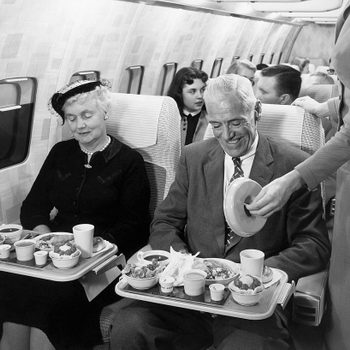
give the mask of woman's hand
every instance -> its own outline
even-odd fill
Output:
[[[46,225],[39,225],[35,227],[34,226],[33,231],[34,231],[38,232],[42,234],[51,232],[50,228]]]
[[[275,212],[281,209],[289,199],[292,193],[301,187],[304,183],[301,177],[297,171],[294,170],[281,177],[276,179],[264,187],[253,201],[253,202],[246,206],[246,207],[252,215],[267,217],[271,216]]]
[[[329,115],[329,111],[327,102],[321,103],[320,103],[308,96],[304,96],[304,97],[297,98],[292,104],[293,105],[301,107],[307,112],[316,115],[316,116],[321,118],[326,116]]]

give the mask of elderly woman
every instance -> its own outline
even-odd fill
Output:
[[[181,134],[182,145],[186,145],[195,141],[199,141],[203,139],[208,123],[206,119],[206,114],[203,97],[208,79],[207,73],[193,67],[184,67],[177,72],[170,85],[167,95],[175,99],[180,112],[182,121]]]
[[[128,257],[145,244],[149,234],[149,187],[143,159],[137,152],[106,133],[106,122],[110,106],[108,89],[102,81],[77,81],[54,94],[51,99],[49,105],[67,124],[73,136],[71,140],[60,142],[53,147],[43,165],[41,170],[21,208],[21,222],[25,228],[40,232],[61,231],[71,232],[74,225],[81,223],[89,223],[95,225],[95,236],[100,236],[113,243]],[[77,281],[63,283],[47,281],[23,276],[1,273],[0,298],[0,319],[3,323],[3,337],[0,344],[1,350],[12,349],[36,349],[50,348],[50,342],[57,349],[88,347],[99,342],[100,338],[99,323],[99,315],[103,306],[115,300],[112,284],[89,304],[82,285]],[[56,215],[52,218],[52,211],[55,207]]]

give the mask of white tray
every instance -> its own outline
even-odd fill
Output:
[[[83,276],[88,272],[96,268],[118,252],[117,246],[107,241],[107,247],[96,253],[89,259],[80,258],[78,265],[69,269],[59,269],[53,266],[52,262],[51,262],[43,267],[29,266],[4,260],[0,260],[0,271],[6,272],[38,278],[61,282],[76,280]]]
[[[253,306],[243,306],[236,303],[230,294],[222,305],[211,302],[178,298],[172,296],[162,295],[156,289],[160,287],[153,287],[154,289],[144,291],[132,289],[125,280],[121,279],[116,285],[115,290],[117,294],[123,297],[155,303],[189,309],[221,315],[246,319],[253,320],[258,320],[265,319],[271,316],[276,308],[277,304],[285,305],[289,299],[294,290],[294,284],[287,283],[287,275],[284,271],[277,269],[272,270],[282,275],[279,281],[264,290],[263,295],[259,303]],[[175,287],[179,289],[184,287]]]

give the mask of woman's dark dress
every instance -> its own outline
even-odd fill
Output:
[[[100,236],[118,246],[120,252],[124,253],[127,258],[147,243],[149,232],[149,185],[143,159],[137,152],[112,137],[111,143],[104,151],[95,153],[90,162],[91,168],[85,167],[87,156],[81,151],[77,141],[71,140],[58,143],[53,147],[21,208],[21,222],[25,229],[31,229],[40,224],[48,225],[52,231],[72,232],[72,226],[81,223],[89,223],[95,225],[95,236]],[[89,304],[84,291],[79,281],[67,282],[54,282],[0,272],[0,321],[17,323],[39,328],[44,331],[57,349],[73,348],[95,344],[100,341],[99,316],[102,307],[116,300],[113,283]],[[55,207],[58,212],[54,219],[50,221],[50,212]]]

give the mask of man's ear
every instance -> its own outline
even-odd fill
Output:
[[[293,100],[290,94],[282,94],[280,97],[280,104],[283,105],[290,105],[293,101]]]
[[[257,100],[255,104],[255,121],[259,121],[261,119],[262,109],[262,105],[260,101],[261,100]]]

